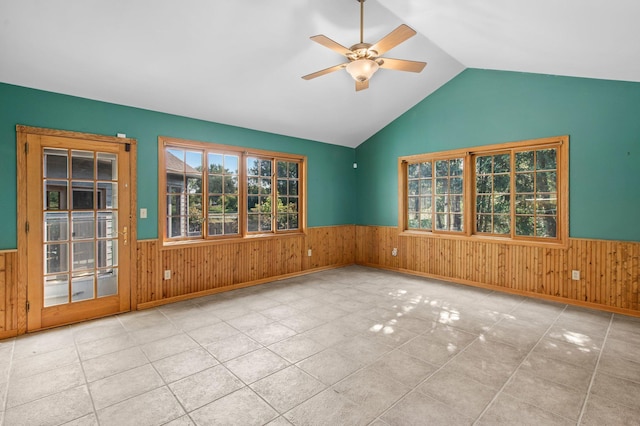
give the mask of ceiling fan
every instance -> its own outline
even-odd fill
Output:
[[[301,77],[307,81],[344,68],[354,79],[356,83],[356,91],[367,89],[369,85],[369,80],[376,71],[381,68],[419,73],[426,66],[425,62],[413,61],[379,57],[383,54],[415,35],[416,31],[406,25],[402,24],[375,44],[365,43],[363,39],[364,5],[365,0],[357,0],[360,4],[360,43],[347,48],[323,35],[312,36],[310,39],[346,57],[350,61]]]

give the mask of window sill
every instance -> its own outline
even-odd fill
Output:
[[[259,240],[266,240],[287,238],[296,237],[306,237],[306,231],[292,231],[290,232],[284,232],[276,234],[269,233],[267,234],[251,234],[244,236],[234,236],[212,239],[197,239],[173,241],[164,241],[161,246],[160,250],[168,250],[180,248],[187,246],[191,247],[196,246],[222,245],[231,244],[246,243]]]
[[[399,233],[399,237],[416,237],[441,239],[458,240],[499,244],[525,246],[534,246],[552,249],[568,248],[568,238],[549,241],[525,239],[514,239],[494,236],[474,235],[447,233],[436,233],[424,231],[404,230]]]

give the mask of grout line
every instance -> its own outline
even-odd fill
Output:
[[[550,324],[535,344],[514,370],[506,381],[495,394],[491,401],[487,404],[483,411],[479,414],[474,422],[474,425],[477,425],[479,421],[489,409],[497,399],[498,397],[512,380],[520,368],[529,357],[535,349],[544,338],[552,327],[554,326],[561,316],[565,311],[569,305],[565,305],[563,309],[557,316],[554,321]],[[558,414],[552,413],[556,416]],[[558,416],[563,418],[563,416]]]
[[[592,387],[594,383],[597,372],[602,355],[604,351],[608,336],[613,322],[614,314],[611,314],[608,327],[603,341],[602,347],[599,352],[596,364],[594,368],[588,388],[586,394],[577,423],[578,425],[581,424],[583,416],[584,416],[591,391]]]

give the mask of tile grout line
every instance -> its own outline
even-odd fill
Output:
[[[93,413],[96,421],[98,425],[100,425],[100,421],[97,414],[97,411],[92,393],[91,392],[88,380],[84,368],[84,364],[80,355],[78,344],[76,340],[73,332],[70,327],[70,331],[72,336],[73,342],[76,352],[84,380],[91,403],[93,409]],[[117,322],[120,322],[119,317]]]
[[[549,325],[545,331],[540,337],[536,343],[518,365],[511,374],[507,380],[500,388],[495,394],[491,401],[487,404],[483,411],[479,414],[474,422],[474,425],[477,425],[479,420],[483,417],[489,409],[503,391],[511,381],[520,368],[529,357],[542,340],[543,340],[549,331],[557,322],[561,316],[567,309],[568,305],[564,305],[564,307],[561,312],[557,315],[556,319]],[[560,416],[558,416],[564,418],[566,417]],[[553,413],[554,415],[558,414]],[[534,406],[536,405],[530,404]]]
[[[484,333],[480,333],[457,353],[435,370],[428,375],[415,386],[413,387],[385,410],[372,421],[378,419],[382,421],[382,416],[389,411],[403,400],[410,394],[414,392],[418,392],[417,388],[434,376],[460,355],[475,342],[479,340]],[[424,395],[453,409],[456,413],[460,411],[439,400],[428,395]],[[424,335],[425,332],[419,334],[402,345],[393,350],[397,350],[420,336]],[[453,328],[460,331],[471,334],[469,331],[461,329],[451,325],[442,324],[442,325]],[[503,317],[488,328],[485,332],[490,330],[505,319]],[[509,314],[524,302],[525,298],[506,313]],[[459,413],[467,418],[466,414]],[[427,364],[434,365],[429,363]]]
[[[581,410],[577,423],[577,426],[581,424],[583,416],[584,416],[591,391],[592,387],[593,386],[602,355],[604,351],[605,347],[613,322],[614,314],[611,314],[608,326],[605,335],[602,346],[599,353],[591,378],[586,394]]]

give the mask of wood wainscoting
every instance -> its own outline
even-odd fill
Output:
[[[17,311],[18,302],[17,275],[17,251],[0,251],[0,339],[8,337],[15,336],[18,332],[18,318]]]
[[[163,246],[158,240],[139,240],[137,246],[137,282],[136,301],[138,310],[180,300],[248,286],[329,268],[355,263],[355,225],[336,226],[308,228],[306,235],[296,234],[277,237],[238,239],[211,244]],[[171,270],[171,279],[164,280],[164,270]],[[312,249],[312,257],[306,254]]]
[[[428,237],[420,235],[400,234],[397,227],[367,226],[356,226],[356,263],[364,265],[409,273],[498,290],[631,315],[640,316],[639,297],[640,267],[640,243],[570,238],[568,246],[551,246],[508,244],[497,241]],[[571,280],[572,269],[580,271],[580,280]],[[398,248],[398,256],[392,256],[392,248]]]

